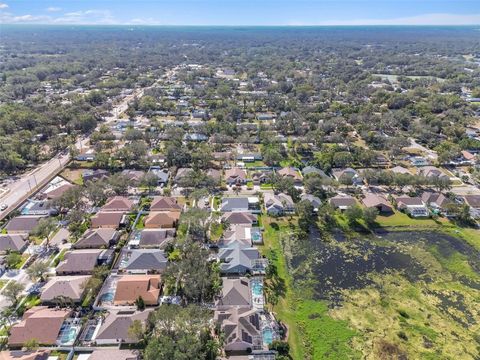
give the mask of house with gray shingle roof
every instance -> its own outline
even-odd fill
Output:
[[[247,273],[252,272],[255,266],[255,260],[260,259],[260,255],[256,247],[245,247],[236,241],[227,247],[219,249],[218,258],[221,261],[220,268],[221,273],[226,274],[243,274]]]
[[[0,234],[0,253],[4,253],[8,251],[23,252],[28,246],[27,238],[28,238],[27,234]]]
[[[120,272],[134,273],[138,274],[157,273],[161,273],[166,267],[168,262],[163,251],[159,249],[124,249],[120,255],[120,259],[117,266]]]

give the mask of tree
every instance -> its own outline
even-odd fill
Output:
[[[49,247],[50,236],[57,227],[57,222],[54,218],[50,217],[46,217],[48,218],[43,218],[39,220],[38,224],[32,229],[31,234],[32,235],[42,239],[43,238],[45,238],[45,247]]]
[[[204,301],[211,301],[218,292],[221,286],[218,264],[209,262],[209,251],[200,244],[187,239],[185,244],[173,251],[179,250],[180,253],[177,260],[171,263],[169,267],[165,270],[164,275],[166,286],[171,288],[173,293],[182,295],[186,301],[192,301],[200,303]]]
[[[10,281],[6,286],[3,291],[3,296],[9,300],[12,304],[14,306],[16,306],[18,302],[20,294],[24,291],[25,287],[25,285],[16,281]]]
[[[315,223],[314,208],[312,204],[307,200],[302,200],[296,204],[296,214],[297,214],[299,218],[298,222],[301,229],[308,232],[311,226]]]
[[[371,226],[375,224],[375,221],[378,214],[378,209],[373,207],[371,208],[365,208],[363,211],[363,217],[362,217],[367,226],[371,227]]]
[[[145,360],[216,360],[219,350],[219,344],[212,336],[211,314],[208,310],[196,305],[190,305],[186,307],[181,307],[177,305],[165,305],[160,307],[150,315],[148,321],[152,329],[152,336],[148,340],[148,344],[145,350],[144,356]]]
[[[5,262],[6,260],[6,264],[9,269],[16,268],[22,261],[22,256],[17,252],[10,252],[6,255]]]
[[[133,321],[128,330],[128,336],[132,339],[137,341],[141,341],[142,340],[144,336],[145,330],[144,326],[141,321],[137,319]]]
[[[140,185],[148,188],[150,192],[154,190],[158,185],[158,178],[155,174],[151,172],[146,172],[148,173],[144,174],[140,180]]]
[[[39,344],[38,340],[32,338],[32,339],[27,340],[23,345],[24,345],[23,347],[28,351],[34,351],[38,349],[39,348]]]
[[[41,281],[41,282],[45,281],[45,274],[49,271],[49,267],[47,262],[41,261],[37,261],[28,267],[26,271],[32,281]]]
[[[344,213],[350,225],[354,225],[357,221],[363,218],[363,212],[359,205],[355,205],[345,210],[345,212]]]
[[[137,307],[137,310],[142,311],[145,309],[145,303],[142,297],[140,296],[136,299],[135,303]]]

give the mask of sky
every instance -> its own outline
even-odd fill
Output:
[[[245,25],[289,25],[293,26],[320,25],[480,25],[480,0],[131,0],[127,1],[121,0],[0,0],[0,24],[82,24],[113,25],[117,24],[132,25],[228,25],[232,26]]]

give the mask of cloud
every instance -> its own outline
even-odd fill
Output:
[[[9,7],[6,3],[1,3],[0,1],[0,9],[5,9]]]
[[[45,16],[36,16],[29,14],[19,16],[15,16],[10,13],[0,13],[0,23],[45,23],[49,21],[51,17]]]
[[[307,24],[310,25],[476,25],[480,24],[480,13],[476,14],[470,14],[466,15],[460,14],[438,13],[431,13],[429,14],[425,14],[408,17],[385,19],[364,19],[329,21],[325,21],[314,24]],[[292,23],[288,25],[302,25],[297,23]]]
[[[50,6],[52,7],[48,7],[46,10],[49,12],[58,12],[62,10],[62,8],[58,7]]]
[[[66,13],[59,17],[52,19],[52,23],[57,24],[102,24],[106,25],[111,24],[118,24],[119,22],[113,17],[112,13],[108,10],[100,10],[92,9],[90,10],[86,10],[71,12]]]
[[[160,25],[161,23],[161,22],[153,18],[133,18],[126,23],[126,25]]]

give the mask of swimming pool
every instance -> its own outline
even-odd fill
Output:
[[[263,284],[260,282],[253,282],[252,285],[252,294],[256,296],[262,296],[263,294]]]
[[[101,297],[101,302],[109,302],[113,301],[114,297],[114,293],[111,291],[110,292],[104,293]]]
[[[268,345],[272,343],[273,341],[273,330],[269,327],[265,327],[262,331],[263,343]]]
[[[73,344],[76,338],[79,328],[78,326],[69,323],[65,323],[62,327],[60,331],[58,342],[62,345],[66,345]]]

